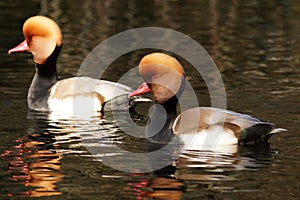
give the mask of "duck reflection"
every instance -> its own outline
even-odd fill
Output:
[[[22,196],[41,197],[57,195],[61,195],[62,193],[57,185],[63,180],[65,174],[63,171],[61,162],[64,156],[68,154],[79,154],[85,156],[84,154],[88,154],[87,150],[82,146],[88,147],[96,145],[96,149],[100,145],[106,147],[110,147],[112,143],[122,143],[121,138],[116,131],[119,130],[115,124],[99,115],[84,119],[70,118],[62,118],[62,116],[52,114],[54,113],[30,111],[28,117],[32,123],[28,130],[26,136],[19,138],[15,141],[16,145],[5,151],[1,156],[8,167],[7,173],[9,177],[4,181],[11,182],[6,185],[15,185],[14,189],[8,188],[6,196]],[[118,106],[120,98],[110,102],[109,107]]]
[[[275,154],[268,144],[258,144],[260,145],[244,146],[236,148],[237,151],[231,154],[219,152],[194,150],[186,150],[182,151],[178,159],[171,164],[161,169],[154,171],[152,175],[154,178],[133,181],[129,183],[129,189],[133,192],[137,199],[182,199],[184,195],[185,191],[195,189],[190,187],[203,188],[203,192],[207,191],[224,192],[234,191],[240,189],[235,183],[239,180],[237,171],[246,170],[258,170],[266,167],[271,163],[267,161]],[[190,184],[192,180],[193,184]]]
[[[143,180],[129,183],[129,188],[130,186],[131,190],[138,200],[139,199],[151,198],[154,199],[175,199],[173,200],[181,199],[184,191],[184,185],[183,181],[178,179],[174,176],[176,169],[175,165],[170,165],[158,170],[157,170],[153,172],[155,177],[148,180]]]
[[[3,160],[9,164],[8,171],[10,181],[17,183],[21,189],[17,192],[11,192],[6,195],[11,196],[18,196],[20,195],[36,197],[59,195],[63,193],[57,189],[57,185],[64,177],[61,167],[61,160],[63,155],[55,150],[59,148],[59,145],[55,143],[54,135],[48,130],[52,128],[48,124],[47,120],[41,118],[41,116],[34,115],[32,112],[29,117],[34,121],[32,127],[28,129],[29,134],[16,140],[17,144],[10,149],[5,151],[2,155]]]
[[[129,182],[128,186],[132,195],[139,199],[182,199],[186,191],[191,187],[190,181],[207,190],[221,191],[226,190],[234,190],[235,186],[230,187],[226,184],[233,182],[237,179],[236,172],[240,170],[257,170],[268,165],[270,159],[274,153],[272,149],[266,144],[259,146],[240,146],[234,145],[226,151],[219,151],[216,149],[209,151],[183,148],[172,135],[169,128],[164,129],[156,135],[149,138],[150,141],[146,143],[133,143],[126,139],[125,133],[120,137],[121,133],[115,124],[102,122],[100,118],[95,121],[52,121],[40,113],[33,112],[28,115],[33,123],[28,130],[28,135],[16,140],[17,144],[10,149],[3,153],[2,158],[9,166],[8,171],[10,181],[15,183],[16,187],[7,194],[7,196],[20,196],[41,197],[58,195],[62,194],[58,186],[65,176],[61,163],[64,156],[69,153],[80,153],[80,155],[86,153],[86,149],[80,151],[76,148],[70,147],[74,144],[82,143],[84,139],[86,147],[93,146],[99,150],[99,147],[106,150],[95,156],[101,157],[102,161],[106,157],[111,160],[115,160],[119,154],[115,155],[111,154],[114,144],[129,148],[133,144],[138,148],[145,148],[147,152],[151,152],[160,149],[165,146],[166,142],[174,142],[168,149],[160,154],[160,158],[155,157],[148,157],[147,163],[156,168],[150,177],[149,174],[138,176],[134,173],[134,180]],[[169,127],[173,115],[167,116],[165,127]],[[160,161],[168,162],[161,170],[155,167],[160,165]],[[147,130],[150,135],[152,130],[150,125]],[[129,164],[128,163],[119,163],[122,167]],[[156,115],[158,110],[153,110],[152,114]],[[167,140],[160,140],[160,136],[163,136]],[[144,116],[139,116],[135,119],[140,120]],[[63,144],[68,144],[66,149]],[[124,124],[128,124],[125,120]]]
[[[168,161],[169,165],[152,173],[153,178],[131,181],[129,185],[130,190],[135,194],[137,199],[182,199],[185,191],[191,187],[190,181],[196,184],[196,187],[204,188],[204,191],[216,191],[220,192],[237,190],[239,186],[233,185],[238,179],[237,172],[243,170],[258,170],[266,167],[271,163],[270,160],[275,152],[270,147],[269,143],[262,143],[240,146],[236,144],[215,147],[210,149],[196,148],[191,148],[191,146],[186,146],[180,142],[180,138],[176,138],[170,128],[170,124],[172,124],[174,115],[165,115],[166,119],[164,124],[161,129],[157,132],[151,127],[151,123],[157,124],[152,119],[159,114],[159,108],[154,108],[150,114],[150,118],[147,123],[145,131],[146,136],[150,134],[149,141],[145,147],[148,152],[156,151],[167,145],[173,149],[169,149],[170,154],[161,154],[159,159],[154,157],[149,156],[148,161],[154,169],[162,164],[157,162]],[[169,145],[169,142],[173,142],[173,145]]]

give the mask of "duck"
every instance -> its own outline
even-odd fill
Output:
[[[27,100],[28,106],[30,110],[41,111],[46,111],[63,113],[67,113],[72,115],[77,112],[94,113],[101,113],[106,102],[120,96],[125,95],[127,100],[127,95],[134,90],[129,87],[122,84],[108,81],[95,79],[88,77],[73,77],[61,80],[59,80],[57,70],[57,60],[63,45],[62,31],[56,22],[45,16],[33,16],[28,18],[23,25],[23,33],[25,40],[15,47],[9,50],[8,53],[10,54],[18,52],[29,52],[32,54],[35,65],[35,74],[28,91]]]
[[[154,141],[164,140],[165,137],[169,138],[163,142],[168,142],[176,135],[184,145],[184,148],[193,149],[205,148],[207,150],[213,146],[228,145],[241,145],[263,143],[267,142],[273,134],[286,131],[286,129],[281,128],[277,128],[271,123],[263,121],[252,116],[220,108],[208,107],[196,107],[188,109],[177,115],[176,109],[180,96],[184,90],[185,86],[185,74],[184,69],[179,61],[174,57],[165,53],[155,52],[146,55],[140,60],[138,70],[144,81],[135,91],[129,94],[129,97],[141,95],[150,92],[153,97],[155,109],[152,113],[152,122],[147,125],[147,129],[151,139],[155,138]],[[160,120],[165,118],[165,123],[160,131],[153,131],[156,126],[154,122],[157,115]]]

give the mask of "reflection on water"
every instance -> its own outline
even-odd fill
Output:
[[[16,145],[5,151],[1,156],[4,162],[7,163],[7,177],[4,181],[11,182],[5,186],[8,188],[2,188],[3,191],[7,191],[6,196],[18,196],[22,195],[27,196],[33,196],[37,197],[59,195],[63,193],[58,189],[57,184],[64,178],[64,174],[61,169],[61,161],[66,154],[76,154],[85,155],[87,151],[78,149],[82,140],[78,133],[82,133],[86,139],[94,139],[90,137],[93,133],[98,133],[98,139],[103,138],[102,143],[106,145],[106,140],[101,134],[106,135],[108,137],[107,132],[112,133],[113,128],[116,127],[113,123],[95,118],[87,121],[82,121],[74,119],[64,119],[58,120],[56,115],[54,121],[49,119],[49,113],[34,112],[30,112],[28,117],[32,120],[33,124],[28,130],[28,134],[21,138],[19,138],[15,141]],[[14,189],[9,188],[14,184]]]
[[[180,180],[175,177],[174,176],[174,172],[175,174],[176,167],[172,165],[170,165],[166,167],[156,171],[154,171],[154,177],[150,179],[146,180],[141,180],[133,182],[131,182],[127,185],[130,187],[130,191],[136,196],[136,199],[154,198],[155,199],[175,199],[173,200],[181,199],[183,194],[185,190],[183,181]]]
[[[61,172],[61,164],[62,154],[55,150],[60,148],[56,142],[54,134],[47,128],[48,125],[44,118],[40,121],[36,121],[33,127],[29,129],[29,134],[16,140],[16,145],[6,151],[1,155],[3,159],[8,165],[8,171],[7,175],[10,176],[5,180],[11,181],[14,186],[14,191],[10,188],[2,189],[7,192],[7,196],[23,195],[28,196],[36,196],[34,197],[45,196],[60,195],[61,193],[57,188],[56,184],[62,180],[64,176]]]
[[[154,143],[149,143],[145,146],[143,141],[136,140],[130,141],[114,122],[107,119],[75,120],[50,120],[48,113],[30,112],[29,117],[33,123],[29,129],[27,135],[16,140],[16,145],[7,150],[1,155],[2,159],[7,165],[6,178],[5,177],[6,186],[1,190],[6,192],[6,196],[33,196],[37,197],[59,195],[63,193],[59,188],[60,183],[64,181],[65,173],[62,169],[62,160],[69,154],[81,156],[83,158],[93,158],[95,162],[102,161],[108,158],[111,160],[119,160],[118,164],[120,168],[125,167],[126,163],[119,161],[127,156],[124,152],[115,152],[115,146],[131,146],[131,150],[136,151],[142,151],[157,148]],[[214,191],[233,191],[239,189],[234,186],[230,186],[229,182],[233,182],[238,180],[235,173],[236,171],[247,170],[255,170],[266,167],[270,164],[270,159],[276,152],[271,150],[267,144],[263,146],[246,146],[242,147],[232,146],[231,151],[226,152],[210,151],[188,150],[182,150],[178,159],[174,159],[178,156],[178,149],[173,149],[173,155],[169,155],[174,158],[170,165],[161,169],[154,171],[151,178],[146,178],[148,173],[137,173],[143,169],[139,168],[139,163],[129,164],[133,166],[131,175],[135,179],[125,181],[123,187],[128,186],[129,196],[134,196],[138,199],[143,199],[144,197],[164,199],[181,199],[183,194],[187,189],[184,183],[187,181],[195,181],[205,186],[207,190]],[[94,151],[86,151],[96,147],[101,149],[101,153],[91,154]],[[135,120],[147,120],[147,117],[140,115],[136,115]],[[119,176],[106,174],[101,176],[108,178],[118,178]],[[148,160],[151,164],[158,162],[149,157]],[[135,159],[130,162],[137,162]],[[14,186],[13,190],[10,188]]]
[[[193,185],[186,184],[191,181],[206,191],[223,192],[252,192],[263,191],[256,188],[250,188],[243,184],[235,184],[240,181],[236,173],[237,171],[246,170],[256,170],[264,168],[269,165],[269,158],[271,158],[274,153],[267,144],[262,146],[250,147],[241,147],[238,151],[233,154],[225,154],[214,152],[193,151],[189,150],[181,154],[179,159],[174,162],[173,164],[154,172],[154,178],[128,183],[131,190],[137,197],[137,199],[143,199],[146,197],[150,197],[160,199],[181,199],[187,191],[194,190]],[[202,195],[198,195],[192,197],[200,197]]]
[[[299,195],[299,104],[300,72],[299,45],[300,27],[299,2],[295,1],[252,0],[248,1],[233,0],[229,1],[214,0],[192,1],[109,1],[79,0],[75,3],[69,0],[37,1],[0,1],[0,50],[2,56],[0,60],[0,99],[1,165],[0,199],[18,196],[49,196],[65,199],[118,199],[122,197],[126,199],[201,199],[286,199],[296,199]],[[211,55],[221,72],[225,85],[230,109],[254,115],[288,129],[287,133],[271,137],[271,146],[234,147],[226,153],[198,151],[194,150],[185,151],[167,167],[152,173],[140,173],[134,168],[132,173],[122,173],[107,167],[98,161],[105,157],[113,159],[123,154],[113,155],[112,146],[117,145],[123,149],[139,152],[145,152],[145,143],[128,136],[121,130],[109,118],[86,121],[66,120],[50,120],[41,113],[35,113],[27,120],[26,93],[34,72],[32,60],[29,55],[7,56],[7,50],[22,39],[21,28],[25,19],[38,13],[52,17],[62,28],[64,36],[64,46],[58,64],[58,71],[62,77],[74,76],[85,56],[98,44],[108,37],[131,28],[147,26],[156,26],[174,29],[190,36],[202,45]],[[136,65],[144,52],[129,53],[115,61],[102,77],[115,82],[130,68]],[[188,80],[196,91],[199,99],[203,106],[210,106],[210,99],[205,85],[188,63],[183,61]],[[104,148],[105,152],[93,157],[84,145]],[[138,124],[142,125],[147,121],[146,114],[133,116]],[[129,81],[137,83],[134,87],[140,84],[141,79],[133,75]]]

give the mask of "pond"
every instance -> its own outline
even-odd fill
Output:
[[[300,199],[299,169],[300,115],[300,2],[287,0],[277,1],[273,0],[225,1],[218,0],[162,1],[133,1],[51,0],[41,0],[13,1],[0,1],[0,77],[0,111],[1,115],[0,130],[1,138],[0,153],[1,157],[0,166],[0,199],[28,198],[47,199],[246,199]],[[144,152],[149,146],[129,135],[116,124],[112,113],[107,113],[105,118],[86,121],[78,120],[60,120],[51,118],[45,113],[29,111],[27,105],[27,92],[34,73],[32,57],[29,53],[8,55],[7,51],[23,40],[22,25],[27,18],[34,15],[47,15],[58,23],[63,33],[64,45],[58,61],[58,70],[60,78],[76,76],[84,59],[97,45],[114,35],[130,29],[144,27],[159,27],[177,31],[188,36],[201,45],[210,55],[220,72],[226,91],[226,104],[228,109],[248,114],[275,124],[279,127],[286,128],[287,132],[276,134],[265,145],[236,146],[225,152],[215,152],[187,150],[171,157],[177,157],[170,164],[161,169],[150,172],[140,171],[145,165],[143,158],[139,164],[134,158],[120,160],[123,150],[138,154]],[[132,68],[136,70],[126,76],[125,83],[136,89],[142,81],[135,68],[144,54],[158,50],[146,48],[127,52],[112,62],[102,75],[102,79],[117,81]],[[188,81],[193,88],[201,106],[211,106],[210,94],[204,81],[188,61],[178,55],[185,68]],[[147,123],[149,106],[143,104],[137,108],[138,112],[130,115],[136,123],[143,124]],[[178,43],[178,48],[184,48],[184,44]],[[118,170],[127,168],[131,172]],[[170,45],[166,39],[166,46]]]

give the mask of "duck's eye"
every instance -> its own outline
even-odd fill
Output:
[[[156,74],[152,76],[152,82],[153,82],[159,78],[160,78],[160,75]]]
[[[31,38],[30,36],[30,41],[34,41],[37,40],[37,36],[32,36]]]

